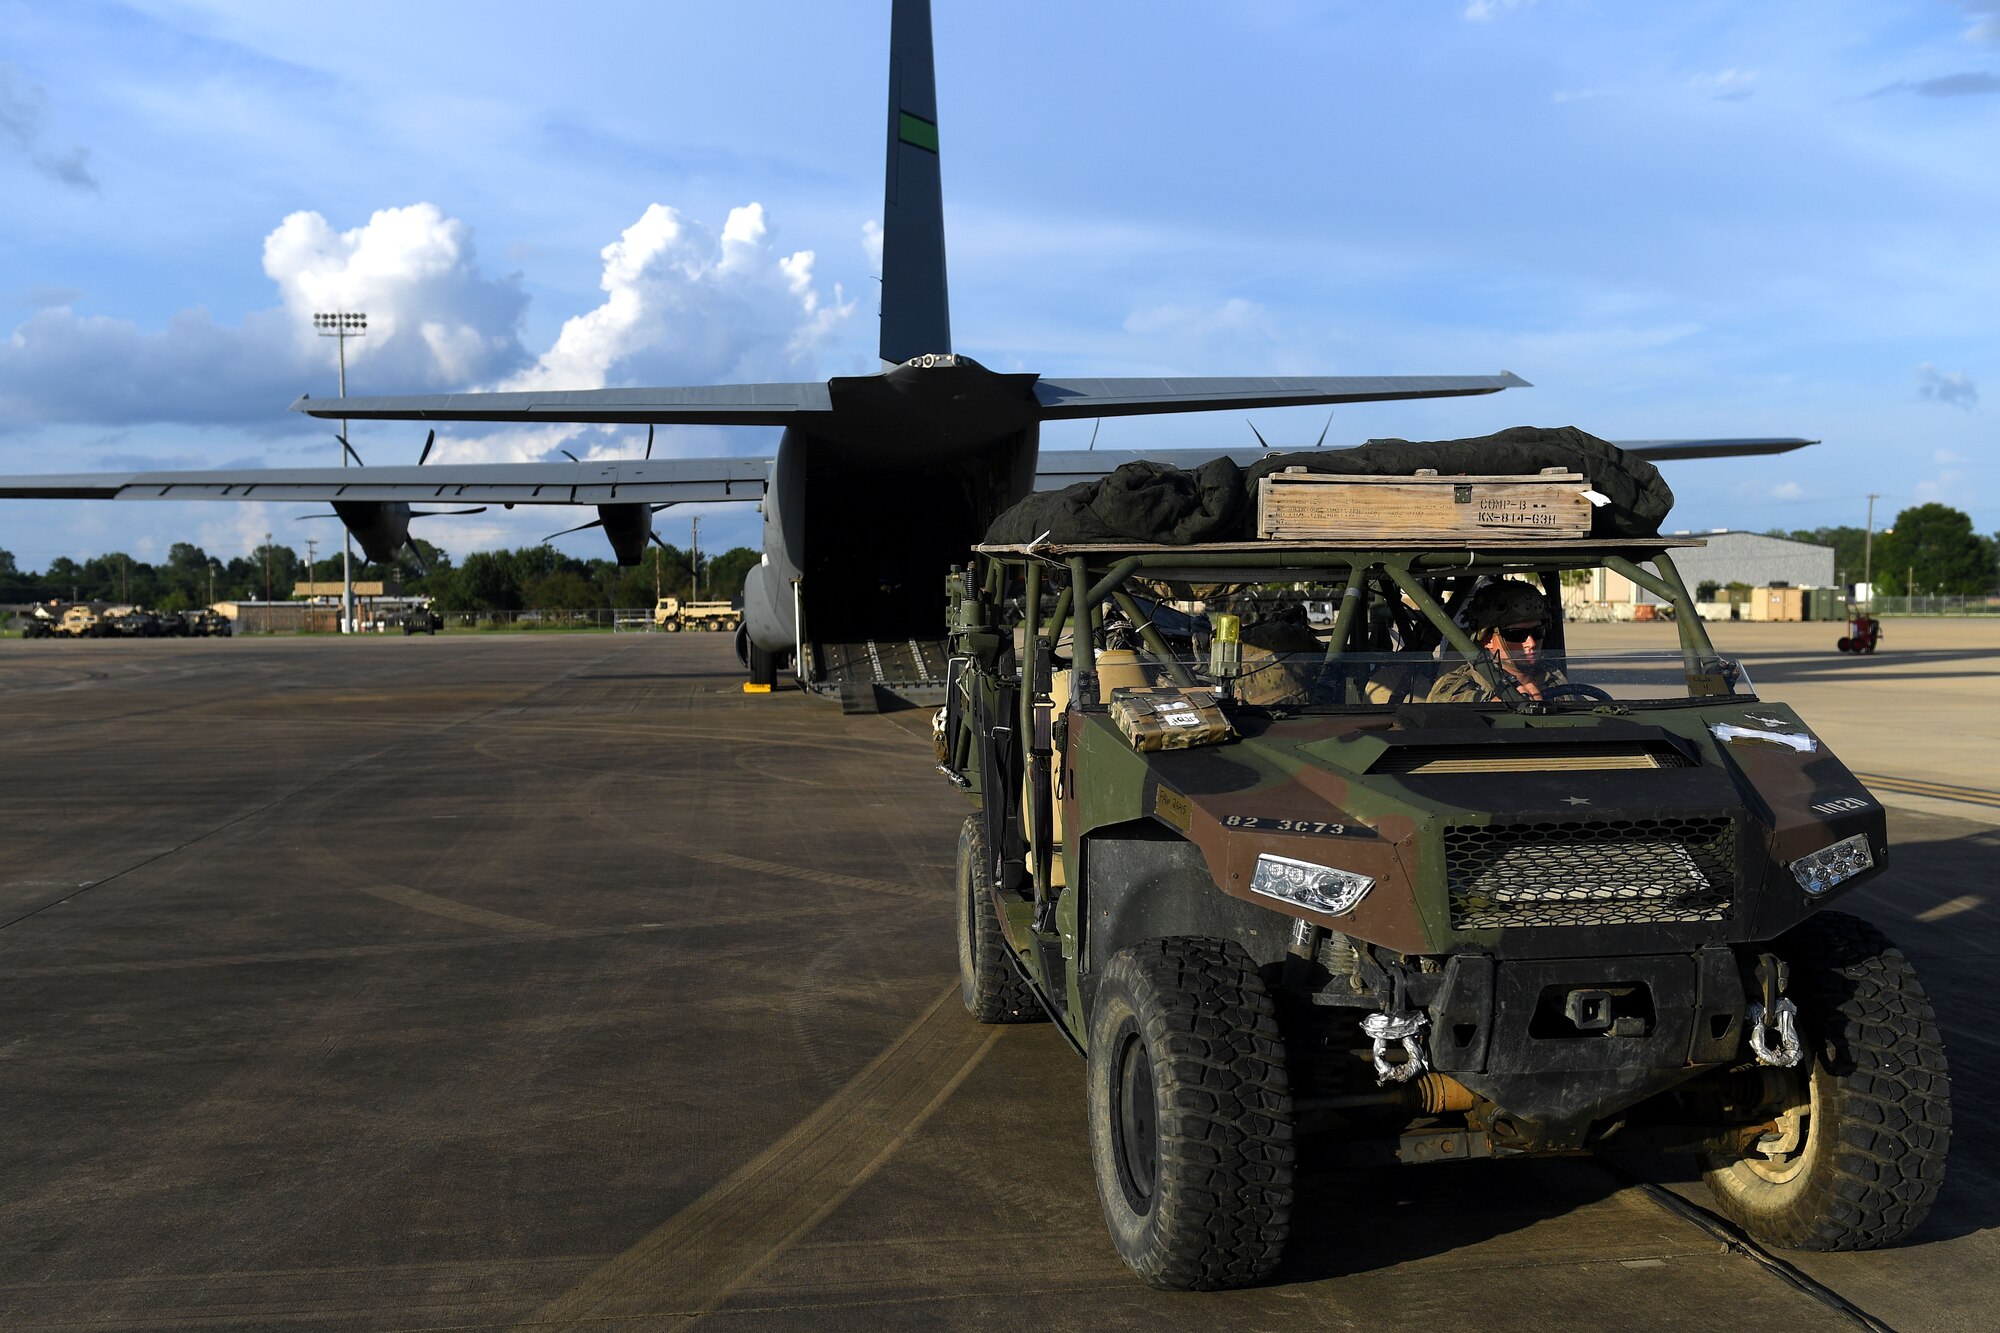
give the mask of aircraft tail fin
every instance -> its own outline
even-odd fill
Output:
[[[879,357],[893,365],[923,354],[951,352],[930,0],[894,0],[892,8]]]

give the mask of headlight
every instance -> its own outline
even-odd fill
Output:
[[[1799,885],[1809,894],[1817,896],[1875,866],[1865,834],[1856,834],[1840,840],[1791,863],[1790,868]]]
[[[1374,877],[1266,853],[1258,856],[1250,886],[1252,892],[1330,915],[1340,915],[1353,910],[1375,883]]]

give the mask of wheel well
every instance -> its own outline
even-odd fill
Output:
[[[1177,936],[1193,936],[1238,942],[1260,969],[1281,962],[1289,945],[1290,917],[1226,895],[1217,886],[1199,849],[1150,819],[1096,829],[1082,840],[1083,893],[1077,914],[1085,937],[1080,952],[1079,990],[1086,1016],[1092,1011],[1098,978],[1113,955],[1142,940]]]

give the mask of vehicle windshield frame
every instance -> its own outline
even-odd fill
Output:
[[[1088,712],[1103,707],[1085,681],[1095,681],[1095,640],[1107,602],[1122,612],[1179,685],[1195,684],[1139,607],[1131,583],[1255,585],[1308,580],[1340,589],[1339,608],[1324,658],[1330,664],[1347,655],[1354,614],[1369,580],[1378,576],[1402,595],[1458,661],[1469,663],[1494,696],[1492,702],[1473,706],[1537,712],[1604,705],[1528,698],[1452,617],[1423,581],[1441,576],[1532,576],[1604,568],[1619,574],[1671,607],[1689,689],[1687,697],[1621,702],[1619,708],[1695,706],[1725,698],[1741,703],[1756,696],[1731,692],[1736,666],[1716,653],[1669,550],[1706,545],[1698,539],[1659,538],[1500,542],[1463,546],[1338,546],[1324,543],[1265,541],[1173,546],[1131,542],[982,545],[973,549],[985,564],[981,583],[988,597],[1000,601],[1014,570],[1022,575],[1021,624],[1026,645],[1046,639],[1051,658],[1059,641],[1070,646],[1076,706]],[[1054,605],[1044,608],[1044,580],[1054,591]],[[1348,711],[1336,705],[1314,704],[1311,711]],[[1037,681],[1034,694],[1046,694],[1048,681]]]

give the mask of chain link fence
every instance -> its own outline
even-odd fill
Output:
[[[1881,618],[1931,616],[1946,617],[1969,616],[2000,616],[2000,593],[1978,595],[1899,596],[1878,596],[1873,599],[1872,614]]]

